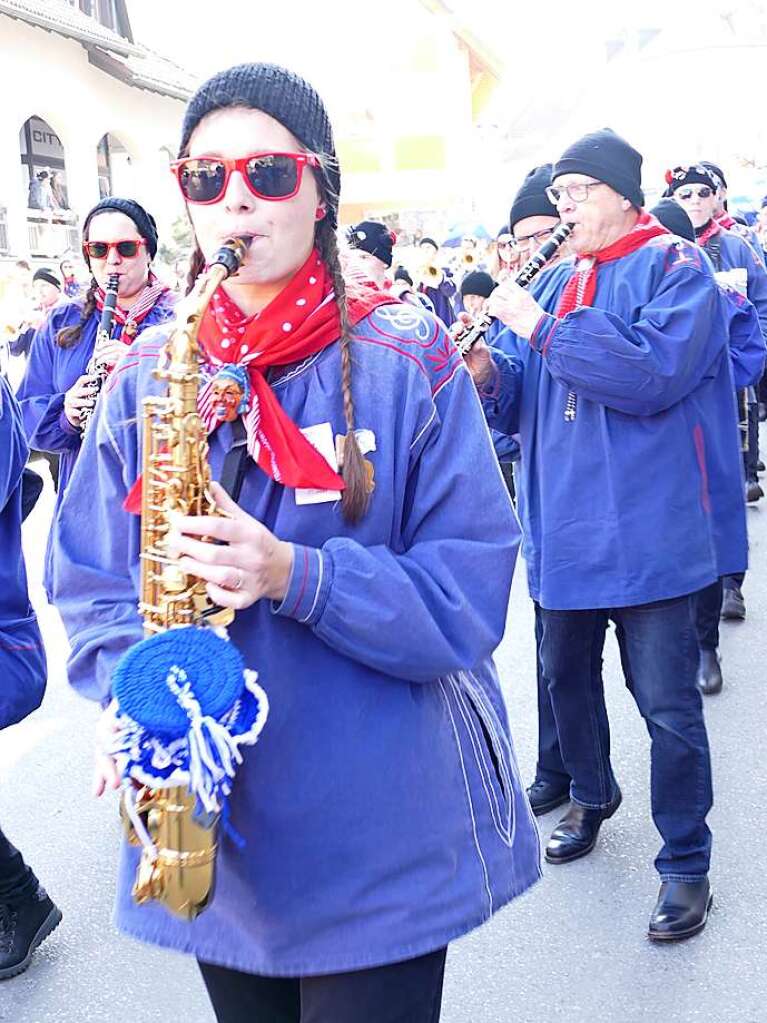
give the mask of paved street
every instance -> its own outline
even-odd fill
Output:
[[[684,944],[657,948],[645,939],[645,927],[658,890],[652,863],[659,841],[649,816],[648,738],[620,677],[613,635],[608,636],[605,675],[613,734],[614,765],[624,793],[623,807],[604,829],[595,853],[569,866],[548,869],[535,891],[502,912],[486,927],[451,947],[444,997],[443,1023],[638,1023],[646,1020],[667,1023],[763,1023],[767,1018],[767,931],[763,864],[755,850],[763,849],[765,699],[764,640],[767,621],[767,500],[749,510],[754,571],[746,583],[748,622],[723,625],[724,692],[705,703],[714,759],[716,805],[710,819],[715,838],[714,909],[706,932]],[[0,1021],[14,1023],[213,1023],[193,963],[118,936],[110,919],[119,828],[114,800],[95,801],[89,796],[92,732],[97,709],[70,692],[65,681],[66,640],[50,607],[40,613],[49,650],[50,684],[43,708],[28,721],[0,735],[0,819],[64,912],[64,922],[37,954],[29,972],[0,986]],[[523,776],[529,779],[535,760],[535,680],[531,609],[520,565],[499,661]],[[52,494],[49,485],[27,526],[26,543],[36,602],[41,607],[40,570]],[[557,811],[541,821],[544,839],[557,819]]]

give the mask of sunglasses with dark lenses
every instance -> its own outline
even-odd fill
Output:
[[[101,241],[84,241],[83,246],[84,251],[90,258],[102,260],[107,258],[111,249],[116,249],[121,258],[135,258],[142,246],[146,244],[145,239],[130,239],[109,242]]]
[[[218,202],[225,194],[231,174],[235,170],[241,174],[249,189],[256,197],[271,201],[279,201],[293,198],[300,189],[304,169],[307,165],[313,168],[319,167],[319,160],[316,156],[300,153],[257,153],[234,160],[211,157],[185,158],[172,162],[171,167],[176,177],[183,196],[188,202],[196,204],[208,204]]]
[[[707,186],[701,186],[699,189],[685,188],[677,190],[675,194],[676,198],[686,201],[690,200],[695,195],[703,199],[709,198],[714,194],[713,189]]]

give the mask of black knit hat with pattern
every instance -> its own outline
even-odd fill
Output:
[[[576,173],[584,174],[608,185],[620,195],[626,198],[636,207],[643,207],[644,197],[641,187],[642,155],[609,127],[586,135],[570,146],[553,166],[552,181],[565,174]]]
[[[119,212],[129,217],[134,223],[139,234],[145,239],[150,258],[154,258],[156,254],[158,245],[158,234],[156,222],[152,216],[135,200],[112,196],[107,196],[99,201],[88,213],[83,223],[82,236],[84,241],[89,239],[89,226],[92,219],[98,214],[106,212]],[[86,252],[83,257],[90,268],[90,262]]]
[[[229,107],[244,107],[263,111],[288,129],[308,151],[325,158],[323,169],[314,170],[327,208],[327,220],[336,228],[341,183],[331,124],[325,107],[319,95],[309,83],[294,72],[270,63],[250,63],[236,66],[220,72],[204,83],[191,98],[184,116],[179,154],[185,153],[192,133],[201,120],[212,111]]]
[[[668,186],[667,192],[670,197],[679,189],[694,184],[704,185],[716,190],[720,183],[714,172],[702,163],[688,165],[680,165],[666,172],[665,179]]]
[[[351,227],[347,233],[348,244],[353,248],[360,249],[369,253],[381,260],[387,267],[391,267],[393,259],[393,246],[397,238],[383,222],[365,220]]]
[[[551,202],[546,193],[547,187],[551,184],[552,164],[548,163],[535,168],[528,173],[513,201],[510,214],[509,225],[512,231],[516,223],[529,217],[538,216],[552,217],[559,220],[559,214],[557,209]]]

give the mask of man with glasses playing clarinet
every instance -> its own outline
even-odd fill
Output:
[[[157,252],[158,238],[155,219],[134,200],[107,196],[89,211],[84,220],[82,252],[93,278],[84,296],[60,304],[32,338],[25,375],[17,393],[29,447],[61,455],[56,514],[82,445],[82,414],[96,398],[95,379],[90,370],[109,277],[119,277],[116,304],[109,338],[100,339],[99,361],[111,370],[142,330],[172,317],[173,299],[170,289],[155,276],[150,265]],[[51,549],[49,544],[43,581],[50,600],[51,590]]]
[[[705,927],[711,900],[708,875],[712,837],[705,820],[712,803],[710,759],[700,693],[696,687],[697,650],[688,597],[717,578],[703,423],[721,417],[720,430],[737,430],[734,405],[724,400],[731,386],[727,339],[711,331],[718,291],[710,265],[695,246],[673,237],[643,207],[640,153],[606,128],[578,140],[554,164],[549,196],[563,222],[575,225],[569,243],[577,256],[548,271],[533,296],[509,280],[499,286],[489,300],[489,312],[503,320],[521,341],[517,357],[479,345],[467,357],[492,428],[521,435],[523,516],[530,591],[539,608],[541,669],[550,694],[565,771],[572,779],[569,808],[547,842],[546,860],[564,865],[590,853],[602,824],[617,811],[623,798],[610,761],[610,735],[600,667],[607,626],[614,621],[627,683],[651,736],[651,813],[664,843],[655,863],[662,885],[647,931],[650,939],[670,941],[690,936]]]

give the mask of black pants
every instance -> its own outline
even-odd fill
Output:
[[[36,891],[38,884],[37,879],[31,870],[25,863],[20,853],[9,841],[0,829],[0,903],[17,903],[31,897]]]
[[[299,978],[268,978],[204,963],[199,964],[218,1023],[439,1023],[446,948],[417,958],[375,968],[323,976]]]
[[[691,609],[696,630],[698,645],[701,650],[713,651],[718,649],[719,643],[719,625],[723,596],[723,580],[720,578],[710,585],[695,593],[691,597]]]

